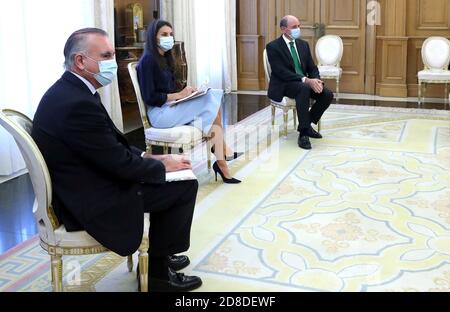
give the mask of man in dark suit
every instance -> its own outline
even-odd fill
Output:
[[[326,110],[331,104],[333,97],[333,93],[325,87],[320,78],[319,71],[313,60],[308,43],[300,39],[301,33],[299,20],[294,16],[288,15],[281,20],[280,25],[282,36],[268,44],[266,48],[268,59],[272,69],[268,93],[269,98],[280,103],[285,96],[295,99],[298,114],[299,124],[298,130],[300,133],[298,141],[299,147],[307,150],[311,149],[310,137],[318,139],[322,138],[321,134],[317,132],[312,128],[311,123],[317,124]],[[317,100],[310,111],[310,98]]]
[[[151,156],[128,144],[127,140],[115,126],[106,111],[96,90],[113,82],[117,72],[114,49],[103,29],[88,28],[77,31],[70,36],[64,50],[66,72],[44,95],[35,114],[32,135],[43,155],[50,171],[53,189],[52,205],[58,218],[68,231],[85,230],[101,244],[122,256],[133,254],[142,241],[144,212],[150,212],[149,288],[156,291],[187,291],[200,287],[201,278],[174,272],[189,265],[189,259],[185,256],[172,256],[188,249],[190,244],[190,232],[198,186],[197,181],[190,181],[166,183],[165,173],[191,167],[190,161],[180,156]]]

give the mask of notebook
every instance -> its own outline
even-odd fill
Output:
[[[194,92],[190,95],[184,98],[177,100],[166,103],[171,106],[179,104],[186,101],[200,97],[206,94],[212,88],[210,88],[205,85],[203,85],[199,87],[198,90]]]
[[[191,169],[185,169],[187,170],[182,170],[174,172],[167,172],[166,175],[166,182],[186,181],[187,180],[197,180],[197,178],[194,173]]]

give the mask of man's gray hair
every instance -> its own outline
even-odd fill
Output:
[[[288,26],[288,16],[286,16],[282,18],[280,22],[280,28],[284,28],[282,27],[287,28]]]
[[[95,28],[85,28],[76,31],[69,37],[65,45],[64,50],[64,55],[65,59],[64,66],[66,70],[71,70],[74,64],[75,55],[81,52],[86,52],[87,48],[87,41],[88,35],[93,34],[98,34],[104,36],[108,36],[107,32],[101,29]]]

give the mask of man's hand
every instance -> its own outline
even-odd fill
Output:
[[[165,154],[161,155],[154,155],[146,152],[143,156],[143,158],[146,158],[153,159],[161,161],[169,156],[170,155]]]
[[[323,81],[322,81],[318,79],[312,79],[306,78],[305,83],[310,86],[313,91],[318,94],[321,94],[323,91]]]
[[[178,171],[186,169],[192,169],[192,165],[190,160],[188,157],[181,155],[172,154],[166,155],[153,155],[146,153],[143,158],[149,158],[157,160],[162,162],[166,168],[166,172],[171,172]]]
[[[171,172],[183,170],[188,169],[192,169],[192,165],[190,159],[182,155],[167,155],[167,157],[163,158],[161,161],[164,165],[166,169],[166,172]]]

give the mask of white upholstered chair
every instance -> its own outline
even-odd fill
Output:
[[[319,72],[322,79],[332,79],[336,80],[336,99],[339,100],[339,91],[340,81],[342,74],[342,67],[341,69],[340,64],[343,54],[343,43],[342,39],[338,36],[334,35],[325,35],[318,40],[315,49]]]
[[[422,47],[422,57],[425,68],[418,73],[419,90],[418,91],[418,100],[419,106],[425,101],[426,85],[429,84],[445,84],[445,102],[447,102],[448,92],[448,83],[450,83],[450,72],[448,68],[450,61],[450,41],[443,37],[431,37],[426,39]]]
[[[207,164],[208,170],[211,169],[211,157],[210,153],[211,147],[210,142],[210,138],[203,136],[202,131],[195,127],[191,126],[179,126],[167,129],[153,128],[147,115],[147,110],[146,105],[142,98],[136,68],[139,62],[131,62],[128,66],[129,72],[135,92],[144,129],[147,152],[151,153],[152,149],[152,146],[161,146],[164,150],[164,154],[167,154],[169,148],[173,148],[177,149],[181,148],[185,151],[192,150],[196,145],[201,144],[206,141]]]
[[[30,135],[32,127],[32,121],[26,116],[13,110],[4,109],[0,111],[0,125],[4,127],[8,133],[12,135],[20,150],[25,161],[33,187],[35,195],[35,199],[33,207],[33,213],[37,224],[40,240],[41,247],[48,252],[51,257],[51,273],[53,288],[54,291],[59,292],[63,291],[63,285],[62,281],[63,273],[63,266],[62,257],[68,255],[72,256],[81,255],[87,255],[101,253],[110,251],[99,243],[85,231],[73,232],[67,232],[64,226],[59,223],[55,215],[51,204],[52,196],[52,190],[51,181],[48,169],[44,159],[39,149]],[[140,273],[141,291],[146,292],[148,289],[148,253],[149,243],[148,239],[149,227],[149,215],[145,213],[144,222],[144,230],[143,239],[139,248],[139,267]],[[132,260],[132,256],[128,256],[128,268],[131,272],[133,265]]]
[[[275,116],[276,108],[283,109],[284,135],[287,136],[288,130],[288,116],[289,110],[293,110],[294,129],[297,129],[297,112],[295,99],[284,97],[280,103],[270,99],[270,102],[272,110],[272,125],[275,125]],[[270,63],[269,62],[266,49],[263,53],[264,67],[266,78],[268,82],[270,81],[271,73],[272,72]],[[319,120],[318,128],[319,133],[321,128],[321,123]]]

